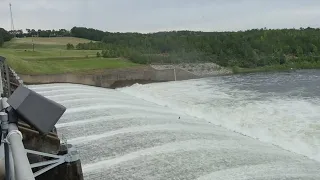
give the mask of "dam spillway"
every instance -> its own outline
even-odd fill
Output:
[[[282,179],[289,180],[295,179],[310,180],[320,179],[320,163],[305,157],[280,148],[211,124],[206,121],[186,115],[183,111],[178,111],[137,98],[116,90],[71,84],[49,84],[47,85],[33,85],[28,87],[46,97],[64,105],[68,109],[56,126],[60,137],[66,138],[69,142],[79,149],[85,179],[163,179],[197,179],[201,180],[212,179],[230,180],[255,179],[264,180],[271,179],[278,180]]]

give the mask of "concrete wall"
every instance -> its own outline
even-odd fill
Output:
[[[71,83],[89,85],[101,87],[105,87],[107,88],[112,87],[114,88],[116,84],[120,84],[123,86],[125,82],[128,85],[139,82],[145,83],[154,82],[173,81],[175,80],[174,71],[173,69],[158,70],[151,68],[147,68],[143,69],[131,69],[109,70],[103,71],[99,73],[93,74],[86,74],[88,75],[80,74],[76,74],[68,73],[64,74],[46,75],[25,75],[19,74],[20,78],[27,84],[36,84],[59,83]],[[181,69],[175,69],[177,80],[184,80],[198,78],[197,76],[191,73]],[[119,81],[124,83],[118,83]]]

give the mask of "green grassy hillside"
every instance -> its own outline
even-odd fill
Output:
[[[68,43],[75,44],[89,42],[91,41],[82,38],[64,37],[55,37],[53,38],[17,38],[5,43],[3,48],[0,48],[0,55],[6,57],[9,64],[17,73],[24,74],[54,74],[70,72],[75,72],[90,71],[99,69],[118,68],[137,66],[136,64],[121,58],[97,58],[95,54],[99,51],[93,50],[66,50],[66,44]],[[34,44],[34,52],[33,49],[33,42]]]

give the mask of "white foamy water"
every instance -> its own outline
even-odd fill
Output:
[[[309,88],[316,92],[309,93],[309,96],[300,96],[305,93],[310,83],[312,85],[320,82],[320,76],[302,75],[307,77],[293,80],[297,82],[292,86],[293,78],[292,80],[282,74],[278,74],[276,78],[272,76],[269,79],[268,75],[258,75],[239,77],[234,76],[226,77],[209,78],[205,79],[153,84],[143,85],[138,84],[130,87],[119,89],[122,92],[136,97],[181,111],[191,116],[203,119],[214,124],[228,129],[281,147],[287,150],[307,156],[320,162],[320,90],[319,86]],[[262,78],[259,80],[249,80],[246,78]],[[283,90],[286,85],[291,86],[289,90]],[[262,93],[259,88],[263,89]]]
[[[160,180],[165,179],[223,179],[227,180],[240,179],[283,179],[287,180],[298,179],[308,180],[320,178],[320,163],[303,156],[285,150],[268,143],[264,143],[255,139],[247,137],[221,127],[216,126],[204,119],[196,118],[195,113],[201,113],[198,107],[205,107],[211,100],[201,96],[186,96],[182,99],[183,94],[189,93],[194,85],[199,88],[203,86],[197,81],[186,81],[190,86],[178,89],[177,83],[152,84],[144,86],[139,85],[118,90],[105,89],[80,85],[66,84],[34,85],[28,87],[39,93],[67,107],[68,109],[56,126],[60,137],[62,134],[71,143],[79,148],[85,179],[134,179],[138,180],[143,179],[147,180],[152,179]],[[221,90],[217,100],[223,102],[223,98],[229,98]],[[224,111],[223,106],[227,106],[227,101],[226,104],[221,103],[221,113]],[[238,103],[234,100],[229,106]]]

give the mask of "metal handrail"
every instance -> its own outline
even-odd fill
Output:
[[[8,142],[10,143],[11,149],[14,165],[15,176],[17,180],[35,180],[34,175],[32,171],[30,163],[27,157],[26,151],[22,142],[22,136],[16,125],[17,124],[9,124],[9,132],[7,138]]]
[[[6,131],[6,137],[2,137],[2,143],[5,143],[5,145],[10,145],[10,148],[14,167],[13,165],[14,169],[7,170],[6,173],[13,173],[14,171],[14,174],[6,174],[7,177],[15,177],[15,179],[20,180],[35,180],[34,175],[32,171],[30,163],[28,159],[27,154],[22,141],[22,135],[20,131],[18,129],[17,124],[13,123],[8,124],[8,114],[5,112],[1,112],[0,117],[1,121],[1,125],[2,131]],[[2,97],[1,102],[2,109],[5,108],[9,107],[9,104],[7,102],[7,98],[3,98]],[[9,165],[10,161],[6,163],[6,168],[12,168],[12,166]],[[7,157],[5,158],[9,158],[9,153],[8,151],[6,155]]]

